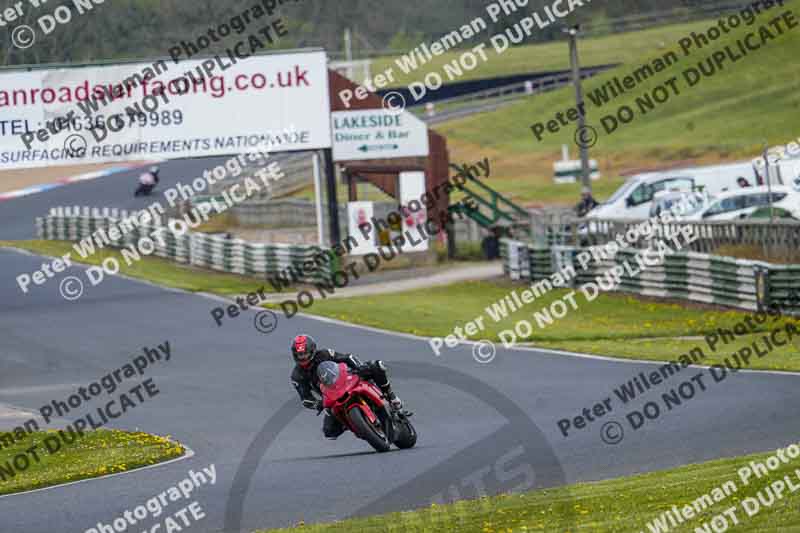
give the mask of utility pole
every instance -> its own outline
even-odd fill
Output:
[[[324,167],[324,173],[326,177],[326,192],[328,203],[329,233],[331,243],[331,247],[337,246],[341,238],[338,207],[337,189],[334,162],[333,161],[332,149],[323,149]]]
[[[579,146],[580,152],[582,171],[582,192],[587,193],[591,193],[592,189],[590,174],[588,148],[586,140],[586,130],[585,113],[580,111],[585,109],[581,81],[579,60],[577,44],[577,39],[580,27],[578,24],[568,29],[562,30],[569,36],[570,61],[571,65],[573,82],[575,88],[576,100],[576,106],[578,110],[578,127],[576,135],[576,141]]]

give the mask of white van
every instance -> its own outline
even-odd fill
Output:
[[[734,190],[741,187],[736,181],[743,177],[750,185],[756,185],[756,176],[752,163],[748,161],[739,163],[689,168],[674,171],[645,173],[631,177],[605,202],[599,205],[585,216],[588,218],[613,219],[643,219],[648,218],[655,196],[663,191],[670,192],[690,192],[698,189],[712,196],[728,190]]]
[[[689,176],[657,174],[642,174],[630,178],[605,202],[600,204],[587,214],[585,218],[608,219],[643,219],[648,218],[653,200],[658,193],[665,192],[690,192],[695,189],[695,180]]]
[[[778,162],[778,178],[784,185],[792,187],[795,191],[800,191],[800,158],[795,158],[793,159],[786,159]]]
[[[791,142],[786,145],[782,145],[771,147],[767,150],[767,158],[770,166],[769,172],[772,183],[781,184],[789,186],[793,186],[800,177],[800,137],[795,141]],[[762,155],[753,158],[752,163],[753,168],[758,174],[763,176],[765,173],[765,166],[767,163]]]

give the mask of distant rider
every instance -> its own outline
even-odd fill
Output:
[[[318,349],[315,341],[311,336],[302,334],[294,338],[291,348],[293,359],[296,364],[291,375],[291,380],[301,399],[304,407],[318,411],[322,411],[322,402],[312,394],[312,390],[321,396],[317,372],[317,366],[324,361],[332,361],[338,363],[344,363],[358,375],[375,383],[396,410],[401,410],[403,405],[399,398],[393,392],[386,373],[386,368],[383,362],[379,360],[362,363],[352,354],[342,354],[330,349]],[[326,414],[323,423],[323,432],[326,438],[333,440],[337,438],[345,431],[345,427],[333,416]]]
[[[159,182],[159,175],[160,170],[158,166],[151,166],[148,170],[148,172],[142,173],[139,177],[139,186],[135,192],[135,196],[143,195],[148,196]]]

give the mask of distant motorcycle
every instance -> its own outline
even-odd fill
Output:
[[[139,176],[139,185],[134,194],[135,197],[144,196],[150,196],[153,190],[159,182],[159,176],[158,178],[159,169],[157,166],[153,166],[145,173],[144,173]]]
[[[418,434],[409,420],[411,413],[406,410],[396,410],[384,397],[381,391],[375,384],[360,377],[345,364],[325,361],[319,364],[317,371],[323,401],[322,406],[358,437],[367,441],[377,452],[387,452],[393,443],[400,449],[412,448],[416,443]]]

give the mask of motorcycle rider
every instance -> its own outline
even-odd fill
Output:
[[[158,166],[151,166],[147,172],[141,174],[138,179],[139,181],[139,186],[135,192],[135,196],[143,195],[148,196],[159,182],[159,175],[160,170]]]
[[[375,383],[395,409],[401,410],[403,405],[399,398],[393,392],[386,373],[386,368],[383,362],[379,360],[362,363],[352,354],[343,354],[330,349],[319,349],[314,339],[310,335],[301,334],[294,338],[291,348],[293,359],[296,364],[291,375],[291,380],[301,399],[304,407],[320,412],[322,408],[322,401],[313,395],[312,390],[321,395],[317,373],[317,366],[324,361],[332,361],[336,363],[344,363],[358,375]],[[345,427],[334,417],[327,413],[323,422],[323,432],[326,438],[334,440],[345,431]]]

